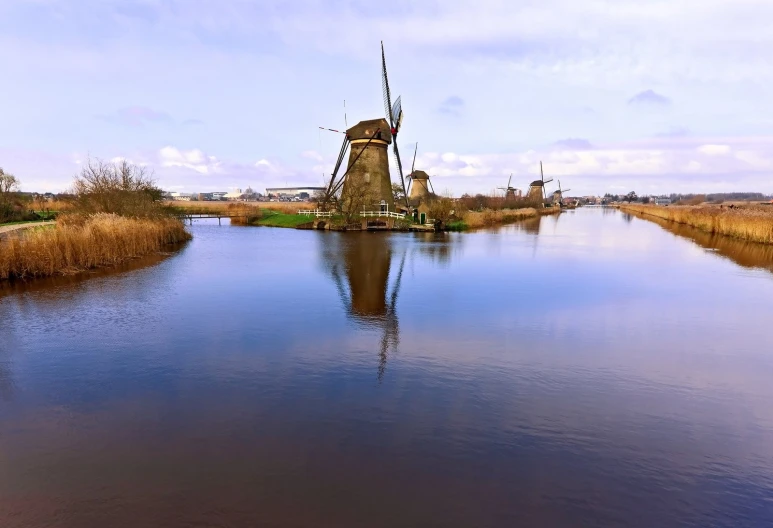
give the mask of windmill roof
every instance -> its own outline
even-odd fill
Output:
[[[414,179],[429,179],[429,175],[424,171],[420,170],[416,170],[411,173],[411,178]]]
[[[541,180],[535,180],[529,185],[532,187],[542,187],[543,185],[543,181]]]
[[[370,139],[377,130],[380,129],[378,136],[374,139],[380,139],[388,143],[392,143],[392,136],[389,124],[387,123],[386,119],[382,118],[381,119],[377,119],[362,121],[347,130],[346,133],[350,140],[366,139]]]

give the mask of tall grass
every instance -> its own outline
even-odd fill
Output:
[[[502,209],[496,210],[486,209],[482,211],[468,211],[464,213],[463,220],[467,227],[472,229],[476,228],[487,227],[514,222],[523,219],[538,216],[537,210],[533,208],[522,208],[520,209]]]
[[[180,221],[173,218],[139,218],[123,217],[112,214],[100,213],[91,216],[71,215],[60,216],[55,227],[31,230],[19,236],[0,242],[0,279],[29,278],[73,273],[102,266],[112,266],[132,258],[147,255],[161,250],[167,245],[186,241],[191,238]]]
[[[734,208],[704,205],[700,206],[670,206],[666,207],[642,205],[622,205],[621,210],[653,216],[691,226],[706,232],[726,235],[744,240],[765,243],[773,243],[773,209],[769,206],[743,206]]]

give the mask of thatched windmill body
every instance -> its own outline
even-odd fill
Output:
[[[392,135],[387,122],[384,118],[365,121],[359,123],[348,129],[346,133],[350,143],[350,153],[347,174],[343,184],[342,197],[362,195],[363,210],[377,210],[394,211],[395,207],[389,170],[388,148],[392,141]]]
[[[545,186],[545,184],[551,182],[552,178],[545,180],[542,163],[540,160],[540,172],[541,178],[532,182],[529,186],[527,197],[530,200],[539,200],[543,201],[547,200],[547,196]]]
[[[415,164],[418,144],[417,142],[415,149],[411,170],[407,178],[409,182],[409,192],[408,201],[410,206],[417,207],[419,204],[424,203],[432,197],[435,193],[430,180],[430,176],[424,171],[415,169]]]
[[[505,201],[509,201],[514,200],[521,197],[522,194],[520,190],[511,186],[512,173],[508,180],[507,187],[500,187],[497,189],[505,191]]]
[[[563,192],[567,192],[571,190],[572,189],[568,189],[562,190],[560,180],[558,180],[558,188],[557,190],[553,192],[553,203],[561,205],[563,205]]]

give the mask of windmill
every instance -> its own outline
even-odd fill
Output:
[[[558,203],[559,205],[563,203],[563,192],[567,192],[571,190],[571,189],[562,190],[560,180],[558,180],[558,190],[554,191],[553,194],[553,201],[554,203]]]
[[[407,177],[409,184],[409,204],[418,205],[420,201],[429,197],[435,193],[429,176],[425,171],[415,170],[415,164],[418,145],[417,142],[410,173]]]
[[[541,179],[533,181],[529,186],[528,195],[529,200],[537,200],[546,201],[547,199],[545,184],[554,180],[551,178],[545,180],[544,175],[542,162],[540,160],[540,171]]]
[[[405,185],[396,137],[401,125],[403,117],[400,97],[392,104],[387,75],[384,50],[382,41],[382,85],[387,119],[382,118],[362,121],[346,130],[338,158],[320,203],[321,209],[326,210],[331,206],[340,192],[341,205],[343,209],[395,211],[394,196],[392,192],[389,170],[388,144],[393,144],[393,151],[397,165],[404,194]],[[339,176],[347,150],[349,150],[349,161],[344,172]],[[319,127],[336,133],[341,131]],[[405,195],[406,205],[409,198]]]
[[[381,44],[382,58],[382,88],[386,115],[388,119],[391,133],[394,139],[393,144],[393,152],[396,161],[402,187],[406,202],[406,206],[409,206],[408,197],[405,184],[405,179],[403,175],[402,166],[397,143],[397,137],[403,118],[403,113],[401,105],[401,98],[399,95],[393,105],[391,99],[391,94],[388,79],[385,58],[384,46],[382,40]]]
[[[510,200],[514,200],[516,197],[520,197],[520,190],[515,188],[510,185],[512,177],[512,173],[511,173],[506,187],[498,187],[499,190],[505,191],[505,199],[506,201]]]

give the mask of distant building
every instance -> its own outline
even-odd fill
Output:
[[[269,197],[286,198],[293,198],[308,199],[315,195],[318,192],[324,192],[326,188],[320,187],[283,187],[279,188],[266,188],[266,193]]]
[[[672,201],[668,198],[655,198],[654,201],[655,205],[670,205]]]
[[[213,192],[208,194],[212,195],[211,196],[211,200],[223,200],[228,192]]]

